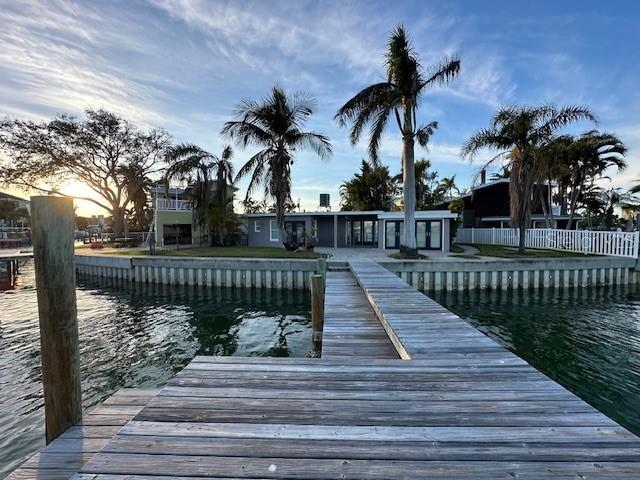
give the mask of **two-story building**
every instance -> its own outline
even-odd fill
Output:
[[[504,228],[511,227],[510,204],[510,178],[502,178],[486,182],[482,178],[481,183],[472,187],[469,192],[446,200],[435,206],[439,208],[446,208],[453,199],[461,199],[464,203],[464,208],[461,214],[461,226],[467,228],[475,227],[480,228]],[[550,186],[546,184],[540,184],[535,186],[534,196],[531,200],[531,228],[546,228],[547,224],[542,205],[539,199],[542,195],[547,199]],[[565,229],[570,215],[561,215],[560,206],[555,202],[551,206],[552,228]],[[579,216],[574,216],[573,229],[584,219]]]
[[[159,246],[188,245],[199,244],[206,241],[206,234],[199,225],[194,222],[193,205],[190,195],[190,187],[174,187],[154,186],[152,190],[152,207],[154,211],[154,230],[156,234],[156,241]],[[229,187],[229,197],[232,201],[237,188]]]
[[[30,201],[4,192],[0,192],[0,202],[5,202],[10,205],[11,209],[15,211],[20,210],[25,210],[30,213]],[[0,226],[7,226],[7,227],[20,225],[20,221],[12,218],[3,218],[0,215]]]

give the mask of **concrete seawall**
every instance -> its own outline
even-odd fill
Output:
[[[636,282],[635,260],[621,257],[589,257],[580,258],[528,259],[523,260],[469,261],[398,261],[378,262],[384,267],[397,275],[411,285],[421,290],[448,291],[456,291],[480,289],[523,289],[580,287],[627,284]]]
[[[379,261],[380,265],[397,275],[415,288],[430,291],[456,291],[480,289],[522,289],[579,287],[632,284],[637,280],[636,262],[632,259],[617,257],[570,258],[510,260],[466,260],[392,261]],[[77,273],[147,283],[233,287],[289,289],[309,289],[309,275],[326,271],[326,260],[300,259],[264,259],[156,256],[158,257],[134,257],[80,254],[75,256]]]
[[[75,255],[77,273],[101,277],[121,279],[137,282],[182,285],[194,285],[220,287],[233,287],[289,289],[309,289],[310,275],[325,271],[325,260],[302,259],[257,259],[235,258],[181,257],[133,257],[102,255]]]

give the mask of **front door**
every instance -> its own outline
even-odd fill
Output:
[[[376,222],[373,220],[368,220],[356,219],[356,220],[347,220],[347,245],[356,246],[373,246],[376,242]]]
[[[305,221],[285,221],[285,231],[287,232],[287,236],[294,242],[301,246],[305,244]]]
[[[399,249],[404,233],[404,221],[385,221],[385,249]]]
[[[442,235],[441,220],[420,220],[416,222],[416,240],[418,249],[435,250],[440,250],[442,246]]]

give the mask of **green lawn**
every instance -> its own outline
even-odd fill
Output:
[[[231,257],[254,258],[282,258],[313,259],[322,257],[320,253],[306,251],[290,252],[283,248],[263,247],[253,247],[236,246],[232,247],[186,247],[178,249],[157,250],[156,255],[171,256],[206,257]],[[120,250],[109,254],[138,256],[141,255],[149,255],[149,250]]]
[[[494,245],[475,244],[471,245],[479,250],[478,255],[485,256],[507,258],[547,258],[570,257],[584,257],[586,254],[581,253],[562,251],[534,249],[527,249],[526,254],[522,255],[518,253],[517,248]]]

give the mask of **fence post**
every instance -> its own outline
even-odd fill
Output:
[[[40,330],[42,375],[44,394],[46,433],[46,443],[50,443],[72,426],[81,421],[82,413],[77,315],[75,287],[74,246],[74,222],[73,199],[65,197],[37,196],[31,198],[32,232],[35,271]]]
[[[312,325],[312,337],[314,350],[321,353],[323,332],[324,314],[324,305],[325,295],[324,276],[320,275],[312,275],[311,279]]]
[[[475,244],[475,227],[472,227],[471,230],[471,244]]]
[[[492,235],[491,240],[493,245],[497,244],[496,243],[496,228],[494,227],[492,227]]]

